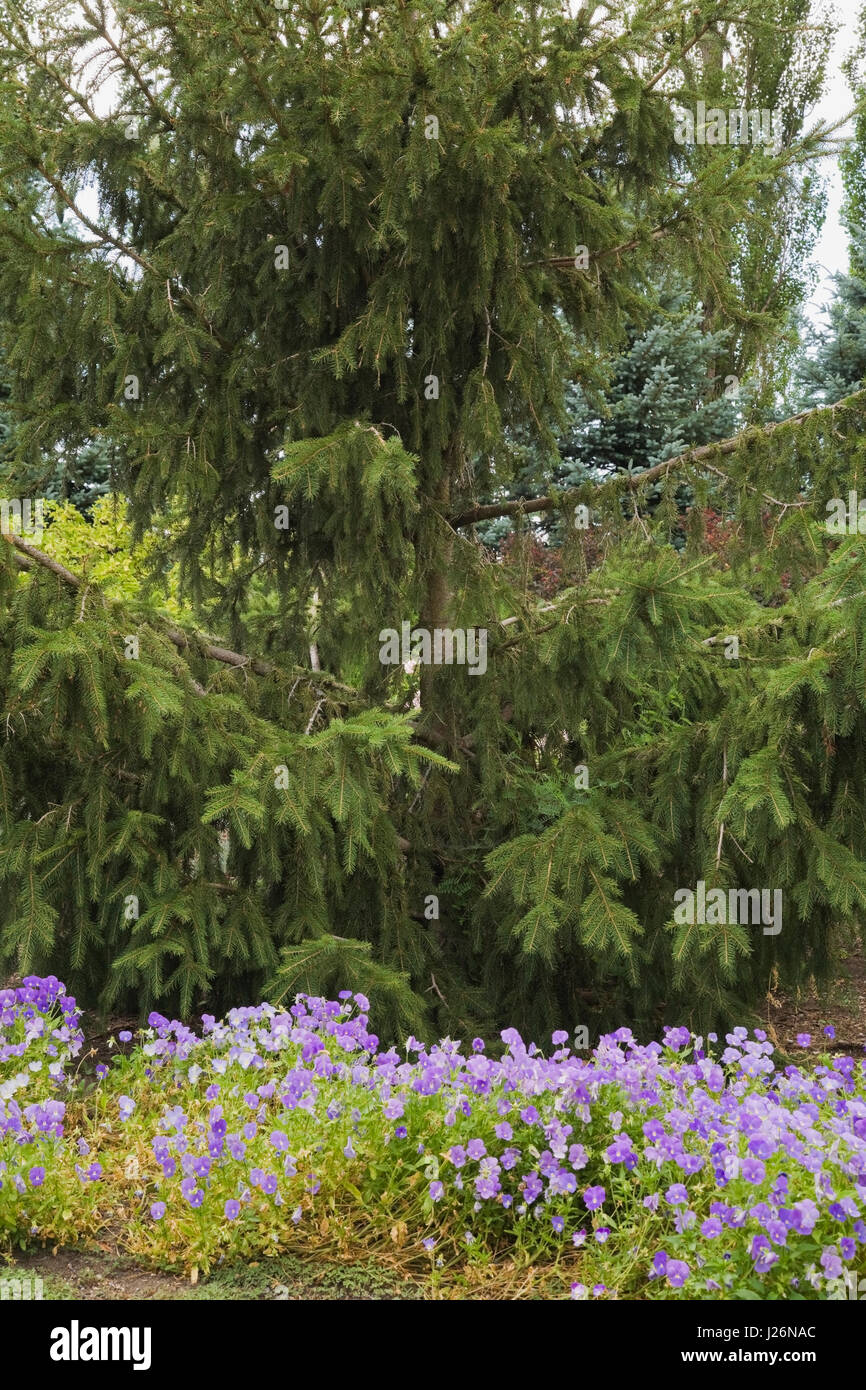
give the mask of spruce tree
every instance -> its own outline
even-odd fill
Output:
[[[794,181],[825,146],[823,131],[766,147],[696,151],[676,141],[673,107],[696,94],[701,38],[730,24],[763,31],[762,6],[637,5],[628,23],[559,5],[423,0],[378,11],[320,1],[276,10],[257,3],[90,2],[30,24],[25,8],[2,0],[0,305],[15,426],[15,470],[88,439],[110,448],[139,576],[136,590],[90,577],[94,555],[62,560],[63,521],[3,547],[0,676],[6,714],[0,760],[1,950],[16,968],[61,970],[82,997],[141,1005],[359,986],[373,997],[384,1027],[452,1032],[511,1023],[537,1033],[558,1023],[717,1019],[779,979],[791,984],[828,965],[832,927],[863,924],[862,695],[854,672],[864,632],[858,541],[827,538],[822,508],[857,476],[864,406],[859,397],[774,430],[705,443],[644,469],[526,501],[478,499],[515,480],[513,440],[524,432],[550,454],[567,420],[565,382],[601,390],[604,360],[647,312],[646,289],[666,275],[717,286],[716,313],[740,323],[739,288],[728,272],[746,227],[767,225],[769,191]],[[475,523],[523,512],[567,521],[569,583],[550,606],[488,557]],[[784,930],[675,923],[674,893],[693,882],[784,890]],[[409,628],[487,634],[486,667],[383,660],[384,636]],[[703,535],[701,517],[712,488],[735,522],[722,563]],[[604,563],[587,571],[571,519],[577,505],[591,511]],[[681,553],[670,544],[683,485],[695,493]]]
[[[805,333],[805,350],[796,366],[794,385],[797,405],[801,408],[838,401],[861,386],[866,376],[866,275],[856,267],[863,266],[866,247],[866,232],[856,228],[852,240],[851,256],[852,270],[850,274],[834,276],[835,295],[826,312],[826,324]]]

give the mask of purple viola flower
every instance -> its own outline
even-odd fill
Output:
[[[701,1155],[690,1153],[684,1153],[677,1158],[677,1164],[681,1171],[687,1175],[693,1175],[701,1170],[705,1165],[705,1158]]]
[[[668,1259],[666,1263],[665,1274],[671,1287],[680,1288],[684,1285],[690,1274],[690,1267],[685,1261]]]
[[[823,1030],[825,1036],[831,1041],[835,1039],[836,1033],[835,1027],[832,1025],[827,1025]]]
[[[810,1234],[820,1218],[820,1212],[815,1202],[808,1198],[806,1198],[793,1204],[792,1210],[794,1217],[795,1228],[804,1234]]]
[[[160,1220],[164,1217],[166,1210],[166,1204],[162,1201],[156,1201],[151,1205],[150,1210],[151,1217],[156,1221]]]
[[[266,1174],[262,1180],[261,1185],[261,1191],[267,1195],[272,1195],[277,1192],[278,1184],[278,1180],[276,1176],[272,1174]]]
[[[632,1142],[628,1134],[620,1133],[606,1149],[606,1154],[611,1162],[623,1163],[633,1156]]]
[[[433,1202],[438,1202],[443,1196],[445,1191],[443,1181],[435,1180],[429,1184],[429,1194]]]
[[[121,1121],[125,1121],[129,1119],[136,1107],[136,1102],[130,1097],[123,1095],[118,1097],[118,1106]]]
[[[796,1035],[796,1040],[798,1047],[807,1048],[811,1045],[811,1035],[807,1033],[801,1033]]]
[[[779,1258],[778,1254],[774,1251],[770,1249],[762,1249],[757,1255],[754,1262],[755,1271],[760,1274],[767,1273],[773,1265],[777,1263]]]
[[[600,1209],[606,1198],[606,1192],[604,1186],[591,1186],[584,1191],[583,1198],[585,1204],[588,1210],[593,1211]]]
[[[126,1043],[132,1041],[132,1033],[128,1030],[121,1030],[118,1035],[119,1041]]]
[[[543,1189],[543,1183],[537,1172],[534,1171],[524,1176],[521,1185],[521,1190],[527,1203],[531,1205],[540,1195]]]
[[[774,1244],[781,1245],[786,1245],[787,1241],[788,1229],[782,1221],[771,1217],[766,1224],[767,1234]]]
[[[752,1184],[759,1184],[764,1180],[766,1173],[766,1169],[765,1165],[761,1160],[754,1158],[748,1158],[743,1161],[741,1171],[743,1179]]]
[[[717,1217],[710,1217],[703,1222],[700,1228],[702,1234],[705,1238],[712,1239],[720,1235],[724,1229],[722,1223]]]
[[[688,1193],[686,1187],[682,1184],[674,1184],[670,1186],[665,1194],[665,1200],[671,1205],[688,1205]]]
[[[236,1219],[240,1212],[240,1204],[238,1199],[227,1199],[224,1205],[224,1214],[227,1220],[232,1221]]]
[[[841,1276],[843,1272],[842,1262],[834,1245],[824,1248],[820,1258],[820,1263],[823,1268],[828,1279],[835,1279]]]
[[[563,1194],[570,1194],[575,1192],[577,1188],[577,1180],[575,1175],[566,1168],[558,1168],[549,1175],[549,1187],[551,1192]]]
[[[479,1139],[474,1139],[469,1141],[467,1148],[468,1157],[474,1160],[479,1160],[486,1155],[486,1147],[483,1141]]]

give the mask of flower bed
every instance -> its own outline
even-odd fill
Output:
[[[662,1041],[640,1046],[626,1027],[602,1038],[590,1058],[573,1054],[566,1033],[554,1033],[549,1056],[507,1028],[493,1056],[477,1038],[466,1048],[448,1038],[429,1048],[410,1037],[402,1053],[383,1049],[369,1027],[367,999],[344,991],[336,1001],[300,996],[287,1011],[266,1004],[232,1010],[223,1021],[204,1015],[201,1035],[156,1013],[136,1036],[121,1031],[111,1065],[89,1078],[71,1070],[83,1045],[75,1005],[58,980],[29,978],[20,989],[0,991],[0,1239],[10,1243],[91,1239],[111,1225],[125,1249],[163,1265],[206,1270],[220,1260],[245,1260],[286,1250],[349,1255],[381,1249],[440,1280],[458,1265],[545,1266],[549,1296],[643,1298],[822,1298],[845,1295],[843,1280],[866,1272],[866,1062],[848,1057],[808,1057],[808,1065],[776,1066],[767,1036],[738,1027],[721,1043],[669,1027]]]

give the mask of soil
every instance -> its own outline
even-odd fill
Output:
[[[0,1274],[40,1276],[43,1281],[43,1297],[47,1300],[82,1301],[350,1301],[412,1300],[425,1297],[421,1287],[384,1265],[322,1263],[289,1256],[224,1268],[193,1284],[189,1278],[143,1267],[129,1259],[108,1253],[64,1249],[35,1251],[19,1254],[10,1266],[0,1263]]]
[[[814,985],[794,997],[768,991],[763,1012],[768,1035],[775,1045],[786,1052],[801,1052],[796,1043],[797,1034],[809,1034],[812,1040],[811,1049],[860,1056],[866,1044],[866,957],[860,947],[847,955],[834,978],[820,991]],[[823,1029],[828,1025],[835,1027],[835,1038],[831,1041],[824,1036]]]

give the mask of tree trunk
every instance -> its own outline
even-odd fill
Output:
[[[427,630],[432,638],[435,629],[448,626],[451,601],[450,573],[453,553],[454,535],[447,521],[450,510],[452,478],[460,453],[458,436],[453,436],[443,454],[442,472],[434,497],[436,516],[430,518],[429,526],[424,528],[428,550],[422,561],[425,572],[425,592],[418,625]],[[427,722],[441,733],[445,728],[445,721],[437,714],[435,706],[435,690],[438,673],[433,664],[420,667],[420,687],[421,707],[427,717]]]

